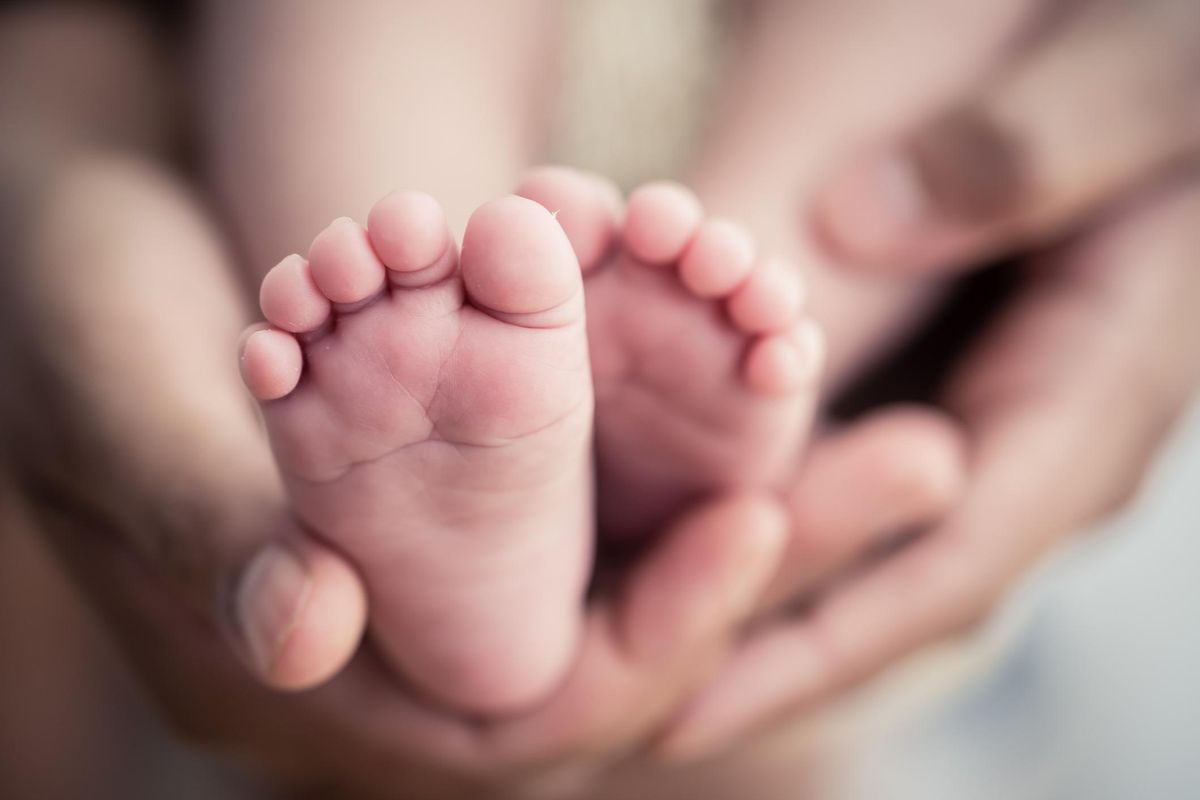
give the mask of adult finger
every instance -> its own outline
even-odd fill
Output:
[[[575,670],[550,704],[526,717],[493,729],[488,737],[502,761],[510,762],[537,753],[542,760],[549,754],[567,755],[608,753],[635,744],[710,672],[756,605],[777,564],[788,533],[786,513],[774,500],[753,495],[741,495],[719,500],[689,514],[674,525],[660,544],[640,562],[613,601],[602,603],[592,615]]]
[[[899,538],[941,520],[959,500],[967,470],[961,427],[941,412],[916,406],[888,407],[815,442],[786,496],[792,529],[779,569],[762,601],[767,610],[801,597],[857,561]]]
[[[365,603],[360,580],[345,559],[309,536],[288,518],[266,443],[236,377],[234,347],[240,322],[240,299],[227,277],[227,259],[200,213],[170,176],[140,160],[115,158],[65,165],[24,210],[27,235],[20,266],[6,273],[4,324],[22,348],[3,360],[6,386],[23,388],[2,393],[5,425],[20,481],[39,511],[52,515],[68,507],[105,521],[96,530],[111,532],[213,620],[225,627],[253,672],[270,685],[297,689],[326,679],[353,653],[364,625]],[[105,279],[85,288],[79,285],[79,264],[87,263]]]
[[[1059,15],[1058,26],[972,94],[899,139],[862,152],[831,178],[814,202],[814,219],[821,238],[841,261],[894,271],[925,272],[964,268],[1005,251],[1055,235],[1157,171],[1200,150],[1200,116],[1193,101],[1200,84],[1195,67],[1200,40],[1200,6],[1186,0],[1152,0],[1148,2],[1087,2]]]
[[[368,648],[362,651],[333,682],[303,695],[306,705],[317,710],[325,727],[336,723],[357,751],[370,747],[365,755],[383,774],[411,761],[411,771],[433,770],[479,786],[562,786],[635,749],[713,669],[743,625],[777,564],[788,533],[786,511],[773,499],[750,494],[716,500],[686,515],[665,532],[661,541],[632,567],[623,585],[591,606],[576,661],[560,687],[542,705],[515,716],[483,720],[455,717],[404,689]]]

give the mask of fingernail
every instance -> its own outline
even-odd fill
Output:
[[[826,242],[841,256],[858,260],[875,261],[893,256],[917,236],[931,212],[931,200],[919,168],[909,154],[899,150],[885,150],[865,156],[835,176],[817,202],[817,223]]]
[[[281,649],[296,626],[311,591],[311,579],[302,561],[290,547],[271,543],[254,558],[246,569],[236,594],[235,611],[247,654],[261,675],[268,676],[272,673]]]

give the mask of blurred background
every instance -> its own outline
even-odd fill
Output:
[[[839,780],[838,796],[849,798],[1022,798],[1185,799],[1200,796],[1200,628],[1195,624],[1200,592],[1195,569],[1200,562],[1200,410],[1192,412],[1152,472],[1141,498],[1125,513],[1050,560],[1011,601],[1010,613],[1021,620],[1010,651],[968,685],[873,737]]]

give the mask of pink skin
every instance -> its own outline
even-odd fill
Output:
[[[772,486],[787,475],[808,429],[813,409],[812,385],[820,367],[822,346],[818,329],[802,315],[802,292],[798,270],[756,256],[754,241],[735,223],[705,218],[698,202],[687,190],[669,183],[648,184],[632,193],[621,221],[615,191],[606,181],[558,167],[531,172],[518,191],[554,211],[571,236],[586,277],[588,329],[597,401],[596,439],[601,503],[599,513],[603,533],[619,538],[645,535],[657,529],[689,501],[716,489]],[[620,234],[617,247],[599,247],[606,230]]]
[[[372,633],[387,657],[425,692],[459,709],[495,714],[525,707],[552,689],[574,651],[590,539],[587,447],[591,432],[591,391],[580,272],[588,273],[589,336],[602,415],[597,427],[601,479],[613,498],[600,515],[615,534],[645,534],[700,493],[741,486],[762,487],[785,475],[808,425],[821,344],[815,328],[802,317],[798,273],[777,262],[757,260],[752,240],[734,223],[704,219],[693,196],[671,184],[649,185],[633,194],[622,225],[616,189],[594,177],[550,167],[530,174],[520,190],[555,214],[519,197],[503,198],[478,210],[468,226],[460,260],[435,200],[419,193],[393,193],[373,207],[366,231],[349,219],[337,219],[314,240],[307,259],[290,255],[264,278],[260,303],[271,325],[253,326],[243,338],[242,370],[246,385],[262,403],[271,441],[298,516],[313,532],[345,551],[364,573],[370,596]]]
[[[521,197],[506,197],[484,205],[470,218],[459,257],[438,204],[426,195],[396,192],[374,206],[366,230],[347,218],[336,220],[314,240],[307,259],[290,255],[264,278],[260,303],[270,326],[254,326],[243,339],[242,372],[247,387],[260,400],[269,436],[297,516],[314,533],[343,551],[360,567],[369,591],[371,634],[381,651],[407,678],[440,702],[474,713],[505,713],[529,706],[553,689],[574,655],[591,543],[589,446],[592,426],[592,392],[579,265],[561,228],[543,208]]]

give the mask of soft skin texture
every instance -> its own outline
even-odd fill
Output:
[[[602,415],[597,428],[602,522],[611,536],[647,536],[692,501],[718,491],[776,486],[789,471],[808,427],[820,355],[818,333],[800,314],[797,273],[757,259],[750,238],[732,223],[702,219],[695,199],[677,185],[648,185],[633,192],[618,238],[609,201],[615,190],[597,177],[548,167],[528,175],[518,191],[542,204],[512,196],[481,207],[467,225],[461,267],[435,199],[416,193],[391,194],[371,210],[367,231],[343,217],[316,236],[307,258],[288,257],[265,277],[259,300],[273,328],[250,330],[243,342],[242,373],[250,390],[263,402],[268,431],[297,514],[313,532],[348,554],[367,579],[373,639],[404,674],[435,697],[463,710],[495,714],[525,707],[550,692],[573,654],[592,531],[590,495],[591,382],[584,338],[581,268],[588,274],[588,330]]]
[[[314,239],[307,260],[290,256],[265,277],[260,302],[273,327],[249,332],[240,361],[247,385],[260,400],[277,462],[298,517],[315,534],[347,554],[366,578],[372,639],[405,676],[440,701],[474,713],[501,714],[529,706],[553,690],[574,655],[591,547],[590,457],[592,390],[585,335],[582,279],[571,245],[551,215],[537,204],[511,195],[477,209],[467,226],[460,259],[436,200],[426,195],[397,192],[374,206],[367,230],[348,219],[338,219]]]
[[[613,201],[617,190],[601,178],[559,168],[542,168],[528,175],[517,191],[554,211],[575,242],[585,273],[589,337],[597,400],[596,440],[600,527],[606,537],[625,540],[647,536],[690,503],[712,492],[740,488],[777,488],[792,471],[810,427],[822,357],[821,333],[802,312],[802,289],[796,269],[757,253],[753,239],[736,223],[705,217],[695,196],[677,184],[653,183],[634,189],[622,214]],[[616,231],[617,241],[605,249],[596,244],[602,230]]]
[[[330,689],[287,697],[260,687],[308,685],[335,671],[350,654],[361,622],[361,584],[345,561],[289,524],[269,460],[228,359],[240,325],[239,296],[223,275],[232,266],[192,194],[141,135],[125,138],[111,118],[147,75],[172,75],[171,64],[123,72],[88,48],[70,48],[85,57],[79,77],[102,79],[90,105],[63,104],[42,80],[5,84],[5,90],[32,101],[6,127],[69,149],[31,158],[4,142],[3,169],[40,179],[0,181],[22,224],[5,228],[5,280],[20,291],[4,292],[6,343],[23,343],[19,358],[4,359],[4,385],[37,389],[4,394],[6,452],[41,524],[176,726],[193,738],[233,750],[306,785],[349,785],[362,794],[480,794],[463,776],[474,773],[429,716],[406,713],[394,682],[372,668],[347,670]],[[1051,254],[992,340],[1006,345],[978,351],[960,382],[990,401],[960,405],[973,431],[971,509],[930,539],[929,557],[883,561],[901,570],[870,573],[827,595],[826,612],[786,630],[780,647],[759,649],[746,687],[769,690],[734,703],[735,717],[696,713],[691,755],[745,739],[744,732],[866,677],[924,643],[960,629],[963,617],[945,618],[951,606],[971,618],[993,603],[1019,569],[1060,538],[1125,500],[1191,389],[1196,359],[1194,190],[1181,172],[1162,185],[1158,173],[1129,188],[1152,188],[1159,199],[1100,218],[1089,212],[1038,238],[1047,242],[1086,225],[1112,230]],[[957,2],[900,4],[779,3],[797,16],[766,21],[775,49],[796,58],[784,85],[800,89],[798,103],[760,73],[749,81],[799,125],[778,129],[726,161],[725,176],[772,174],[771,181],[706,185],[701,193],[714,210],[769,209],[775,232],[809,226],[809,181],[838,155],[828,141],[879,140],[946,103],[989,96],[975,78],[995,61],[991,17]],[[681,660],[656,671],[644,660],[580,689],[543,738],[524,737],[525,762],[583,764],[598,797],[614,753],[644,765],[645,725],[608,726],[574,713],[584,697],[610,721],[637,719],[652,697],[667,705],[688,692],[697,643],[671,639]],[[287,246],[350,207],[329,170],[364,176],[380,158],[419,156],[428,180],[413,181],[446,198],[458,187],[485,198],[508,187],[472,183],[476,162],[444,161],[436,147],[399,147],[394,129],[365,141],[328,140],[335,157],[310,158],[301,146],[276,175],[312,182],[278,192],[279,206],[233,188],[243,207],[273,216],[290,201],[327,201],[330,206],[240,229],[272,231]],[[215,600],[269,540],[293,543],[305,567],[299,585],[245,607],[298,609],[268,664],[248,657],[242,632],[252,619]],[[270,52],[251,32],[284,30],[270,23],[244,27],[246,47],[213,34],[210,48],[239,78],[252,75],[246,54],[295,58],[279,75],[303,79],[303,65],[323,56],[353,71],[347,54],[411,52],[385,36],[360,38],[349,49],[319,35],[330,30],[353,38],[360,7],[337,3],[337,19],[310,20],[308,40]],[[248,146],[247,164],[280,144],[280,130],[303,135],[315,128],[278,117],[278,103],[256,120],[230,113],[227,141]],[[504,127],[504,118],[453,127],[439,125],[415,93],[389,106],[438,135]],[[907,64],[903,75],[952,78],[950,92],[881,82],[866,53]],[[420,68],[352,76],[320,68],[330,96],[382,76],[392,90],[403,77],[458,73]],[[905,526],[906,520],[828,516],[871,528],[828,537],[871,544]],[[729,578],[696,567],[719,567],[719,559],[679,560],[668,559],[708,597]],[[820,466],[853,441],[849,430],[812,453],[801,482],[837,481]],[[1074,78],[1022,123],[1050,120],[1087,89]],[[1189,26],[1173,25],[1139,41],[1140,63],[1161,63],[1163,37],[1194,38]],[[53,76],[30,48],[3,47],[14,75]],[[480,24],[498,51],[535,52],[491,19]],[[886,475],[864,472],[851,498],[887,498]],[[754,516],[714,517],[739,533],[728,544],[753,546]],[[625,575],[686,601],[639,560]],[[171,208],[205,246],[181,250],[180,231],[157,214]],[[1069,503],[1041,494],[1066,468],[1076,477]],[[794,774],[775,784],[759,773],[753,783],[766,796],[793,797]],[[453,62],[459,47],[481,53],[460,25],[438,51]],[[351,200],[363,210],[397,179],[392,170]],[[116,186],[142,198],[136,213],[110,215]],[[728,635],[747,620],[703,606],[698,611]],[[954,9],[969,9],[969,19],[946,38],[938,27]],[[1134,94],[1186,109],[1188,92]],[[87,108],[97,119],[46,116],[54,107]],[[678,767],[652,791],[656,797],[691,773]],[[113,149],[143,151],[149,163],[104,157]],[[479,156],[495,139],[474,137],[460,155]],[[223,625],[252,673],[234,661],[217,625]],[[667,633],[704,623],[694,618],[661,620]],[[916,600],[901,621],[895,619],[897,591]],[[642,618],[665,598],[651,594],[629,617]],[[255,173],[242,188],[289,186]],[[1042,36],[1043,52],[1070,52],[1053,36]],[[53,174],[57,200],[44,203],[43,179]],[[286,16],[312,14],[317,4],[287,5]],[[1084,277],[1099,260],[1108,264],[1104,281]],[[160,357],[143,357],[147,343],[170,343]],[[1010,365],[1033,360],[1047,368],[1010,372]],[[1024,50],[1005,53],[1004,64],[1026,63]],[[137,53],[122,37],[106,52]],[[901,436],[887,464],[914,444]],[[81,263],[106,281],[80,281]],[[1093,448],[1081,470],[1075,443]],[[866,302],[841,306],[872,318]],[[745,115],[724,113],[721,120],[741,127]],[[835,351],[856,349],[834,332]],[[986,6],[1024,13],[1032,4]],[[384,105],[354,103],[375,117]],[[510,773],[503,795],[520,794]],[[461,99],[471,84],[441,94]],[[240,84],[254,109],[255,86]],[[1160,119],[1127,112],[1121,121]],[[1097,201],[1111,206],[1124,189]],[[1060,322],[1030,329],[1034,319]],[[63,330],[77,332],[63,349]]]

